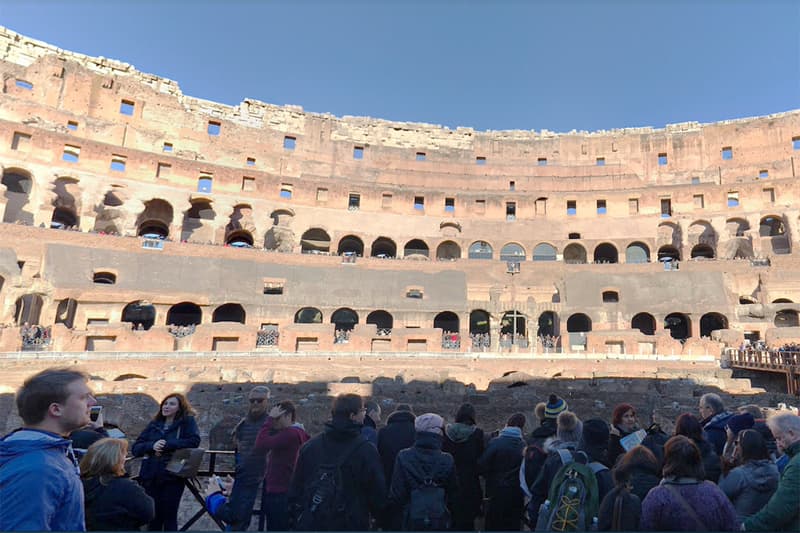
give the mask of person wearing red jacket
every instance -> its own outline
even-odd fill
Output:
[[[256,439],[253,454],[269,454],[262,491],[262,507],[266,520],[266,530],[271,531],[285,531],[289,529],[288,492],[300,448],[310,438],[301,424],[296,422],[296,410],[294,404],[288,400],[279,403],[270,410],[269,414]]]

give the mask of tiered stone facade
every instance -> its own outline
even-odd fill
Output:
[[[53,328],[25,345],[59,351],[204,351],[359,352],[582,351],[640,356],[718,356],[722,345],[758,338],[777,344],[799,339],[800,282],[797,160],[800,153],[800,111],[708,124],[692,123],[596,132],[488,131],[309,113],[248,99],[234,107],[185,96],[176,82],[140,72],[126,63],[67,52],[4,29],[0,33],[3,92],[0,109],[0,214],[0,323],[0,351],[19,351],[25,322]]]

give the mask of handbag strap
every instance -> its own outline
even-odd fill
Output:
[[[667,483],[665,485],[670,492],[672,494],[677,498],[679,502],[700,528],[696,531],[709,531],[705,524],[693,508],[687,501],[675,485]]]

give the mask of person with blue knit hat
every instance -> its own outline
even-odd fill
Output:
[[[555,420],[561,412],[568,410],[568,406],[566,401],[555,394],[551,394],[548,399],[548,402],[545,407],[545,418]]]

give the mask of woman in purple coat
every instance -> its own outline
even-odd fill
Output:
[[[641,528],[645,530],[658,531],[734,531],[737,526],[736,512],[727,497],[714,483],[704,480],[703,466],[699,449],[691,440],[683,436],[674,436],[665,444],[665,456],[663,470],[663,480],[647,494],[642,504]]]

